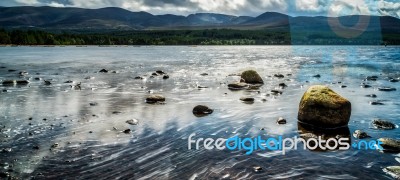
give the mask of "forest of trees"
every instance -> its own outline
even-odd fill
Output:
[[[374,45],[386,43],[400,45],[400,36],[396,34],[384,34],[382,39],[368,39],[368,35],[362,37],[354,40],[339,38],[331,34],[314,34],[310,35],[298,33],[294,35],[288,30],[284,29],[272,31],[273,30],[244,30],[222,29],[198,30],[158,30],[136,31],[130,31],[81,33],[71,32],[58,33],[35,30],[8,30],[0,29],[0,44],[7,45],[279,45],[302,44],[328,45],[333,44],[357,44]]]

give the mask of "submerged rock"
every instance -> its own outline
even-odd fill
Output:
[[[378,78],[378,76],[367,76],[365,80],[370,81],[376,81]]]
[[[284,78],[284,75],[282,74],[274,74],[274,77],[280,78]]]
[[[202,76],[208,76],[208,73],[201,73],[203,74],[199,74]]]
[[[44,80],[44,84],[47,85],[51,85],[52,84],[51,81],[47,80]]]
[[[399,80],[397,79],[390,79],[389,82],[399,82]]]
[[[379,145],[383,148],[382,150],[386,152],[400,152],[400,140],[389,138],[380,138],[377,140],[381,142],[381,145]]]
[[[249,87],[249,85],[245,83],[238,82],[236,83],[228,84],[228,89],[233,90],[240,90],[245,89]]]
[[[360,139],[369,138],[370,136],[365,132],[360,130],[356,130],[353,134],[353,137],[356,138]]]
[[[252,97],[241,97],[240,100],[244,102],[250,102],[251,103],[255,101],[256,100]]]
[[[161,102],[165,102],[165,97],[161,95],[157,94],[153,94],[148,96],[147,95],[146,102],[146,103],[150,103],[151,104]]]
[[[140,122],[136,119],[129,119],[131,120],[127,120],[126,123],[132,125],[136,125]]]
[[[396,127],[396,125],[389,121],[378,119],[376,119],[372,121],[372,125],[377,129],[389,130],[397,128]]]
[[[283,89],[287,87],[288,86],[284,83],[280,83],[278,86]]]
[[[370,101],[369,103],[372,105],[383,105],[385,104],[380,101]]]
[[[277,120],[277,124],[286,124],[287,123],[286,119],[282,118],[284,117],[279,117]]]
[[[364,84],[364,83],[360,85],[360,87],[365,88],[370,88],[371,86],[372,85]]]
[[[264,83],[262,79],[258,73],[256,71],[252,70],[246,70],[248,71],[244,71],[241,75],[242,80],[243,79],[245,83],[254,84],[262,84]]]
[[[319,74],[312,76],[315,78],[320,78],[322,76]]]
[[[125,129],[123,132],[123,133],[128,134],[132,131],[129,129]]]
[[[166,73],[161,70],[157,70],[156,73],[161,75],[166,74]]]
[[[28,80],[17,80],[16,83],[18,85],[26,85],[30,83]]]
[[[388,87],[379,87],[378,90],[381,91],[396,91],[396,88]]]
[[[274,95],[282,94],[283,92],[284,91],[276,90],[271,90],[271,93]]]
[[[165,75],[164,74],[163,79],[169,79],[169,75]]]
[[[351,103],[346,99],[341,96],[326,86],[319,85],[315,85],[310,87],[304,94],[299,105],[298,120],[304,123],[312,125],[317,127],[328,128],[335,128],[345,126],[347,126],[350,118],[351,112]]]
[[[390,166],[385,168],[384,167],[383,171],[391,176],[396,179],[400,179],[400,166]]]
[[[16,84],[16,81],[14,80],[4,80],[2,83],[2,85],[8,86],[12,86],[12,85]]]
[[[194,107],[192,113],[193,111],[193,114],[197,117],[202,117],[213,113],[213,109],[211,109],[208,107],[204,105],[198,105]]]
[[[263,170],[262,167],[258,166],[254,166],[253,169],[255,172],[261,172]]]
[[[365,96],[367,97],[376,98],[378,96],[374,94],[369,94]]]
[[[108,73],[109,71],[110,70],[102,69],[98,72],[103,73]]]
[[[133,79],[140,79],[138,80],[145,79],[143,77],[139,76],[138,76]]]

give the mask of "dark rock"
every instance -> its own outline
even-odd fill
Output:
[[[372,105],[383,105],[385,104],[379,101],[370,101],[369,103]]]
[[[279,117],[277,120],[277,124],[286,124],[287,123],[286,119],[282,118],[284,117]]]
[[[372,86],[367,84],[362,83],[360,86],[363,88],[370,88]]]
[[[383,148],[382,150],[386,152],[400,152],[400,140],[389,138],[380,138],[377,140],[381,142],[381,147]]]
[[[228,89],[233,90],[240,90],[248,88],[249,86],[248,84],[244,83],[237,82],[237,83],[228,84]]]
[[[165,102],[165,97],[161,95],[157,94],[153,94],[148,96],[147,95],[146,102],[146,103],[150,103],[150,104],[162,102]]]
[[[114,70],[114,71],[111,72],[115,74],[117,73],[118,73],[118,72]]]
[[[199,74],[202,76],[208,76],[208,73],[201,73],[203,74]]]
[[[136,119],[131,119],[129,120],[128,120],[125,122],[131,125],[136,125],[140,122]]]
[[[346,99],[341,96],[326,86],[319,85],[315,85],[310,87],[304,94],[299,105],[298,120],[304,123],[312,125],[317,127],[324,128],[335,128],[340,127],[347,126],[350,118],[351,112],[351,103]]]
[[[356,130],[353,134],[353,137],[356,138],[360,139],[369,138],[370,136],[365,132],[360,130]]]
[[[45,85],[51,85],[52,84],[51,81],[48,80],[44,80]]]
[[[15,85],[16,83],[16,81],[14,80],[4,80],[2,83],[2,85],[9,86]]]
[[[18,70],[13,69],[9,69],[8,72],[14,72]]]
[[[33,147],[34,150],[39,150],[41,148],[37,145],[36,145],[34,146]]]
[[[5,178],[6,179],[10,178],[10,176],[9,172],[0,172],[0,178]]]
[[[110,70],[102,69],[98,72],[103,73],[108,73],[109,71]]]
[[[68,80],[63,83],[73,83],[73,81],[72,80]]]
[[[381,91],[396,91],[396,88],[388,87],[379,87],[378,90]]]
[[[252,97],[241,97],[240,100],[244,102],[250,102],[251,103],[255,101],[256,100]]]
[[[60,145],[57,143],[53,143],[55,144],[51,145],[51,148],[56,148]]]
[[[21,71],[20,70],[19,75],[22,76],[28,75],[28,72],[26,71]]]
[[[197,117],[202,117],[213,113],[213,109],[211,109],[208,107],[204,105],[198,105],[194,107],[192,113]]]
[[[367,76],[365,80],[370,81],[376,81],[378,78],[378,76]]]
[[[312,76],[315,78],[320,78],[322,76],[319,74]]]
[[[153,73],[150,75],[154,76],[158,76],[158,74],[157,73]]]
[[[378,119],[376,119],[372,121],[372,125],[376,128],[379,129],[388,130],[395,129],[396,127],[396,125],[389,121]]]
[[[138,76],[133,79],[141,79],[139,80],[144,79],[143,77],[139,76]]]
[[[288,86],[284,83],[280,83],[278,86],[283,89],[287,87]]]
[[[209,88],[207,86],[203,86],[199,85],[199,86],[196,87],[200,89]]]
[[[163,79],[169,79],[169,75],[165,75],[164,74]]]
[[[113,111],[112,114],[119,114],[123,112],[117,111]]]
[[[18,85],[26,85],[30,83],[28,80],[17,80],[16,83]]]
[[[262,84],[264,83],[261,77],[256,71],[252,70],[246,70],[248,71],[244,71],[241,75],[241,79],[243,79],[245,83],[254,84]]]
[[[284,78],[284,75],[282,74],[274,74],[274,77],[280,78]]]
[[[378,96],[374,94],[368,94],[370,95],[366,95],[366,97],[376,98]]]
[[[271,90],[271,93],[274,95],[282,94],[283,92],[284,91],[276,90]]]
[[[348,86],[344,85],[339,86],[342,88],[346,88]]]
[[[161,75],[166,74],[166,73],[161,70],[157,70],[156,73]]]
[[[125,134],[128,134],[132,131],[130,129],[126,129],[123,131]]]
[[[399,82],[399,80],[397,79],[390,79],[389,82]]]
[[[34,80],[39,81],[42,79],[38,77],[35,77]]]
[[[99,104],[96,102],[92,102],[88,104],[91,106],[97,106]]]

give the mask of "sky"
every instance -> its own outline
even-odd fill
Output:
[[[0,0],[0,6],[43,6],[66,7],[96,8],[109,7],[118,7],[133,11],[145,11],[154,14],[169,14],[186,15],[196,13],[205,13],[203,12],[239,15],[256,16],[265,12],[270,11],[278,12],[295,16],[331,16],[354,15],[362,14],[363,15],[387,15],[400,18],[400,0],[309,0]]]

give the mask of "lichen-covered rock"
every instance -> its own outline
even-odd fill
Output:
[[[396,125],[389,121],[384,120],[380,119],[376,119],[372,121],[372,124],[374,128],[379,129],[388,130],[395,129],[396,127]]]
[[[400,140],[393,139],[391,138],[381,138],[377,140],[380,141],[381,145],[380,146],[384,149],[382,149],[383,151],[392,152],[400,152]]]
[[[388,174],[392,176],[392,177],[396,179],[400,179],[400,166],[390,166],[385,168],[384,167],[383,171]]]
[[[146,102],[152,104],[154,103],[165,102],[165,97],[161,95],[157,94],[151,94],[153,95],[149,95],[146,99]]]
[[[242,80],[243,79],[245,83],[254,84],[262,84],[264,83],[263,80],[257,72],[253,70],[246,70],[248,71],[244,71],[241,75]]]
[[[324,128],[335,128],[345,126],[347,126],[350,118],[351,112],[351,103],[346,99],[341,96],[326,86],[319,85],[315,85],[310,87],[304,94],[299,105],[298,120],[304,123],[312,125],[317,127]]]

